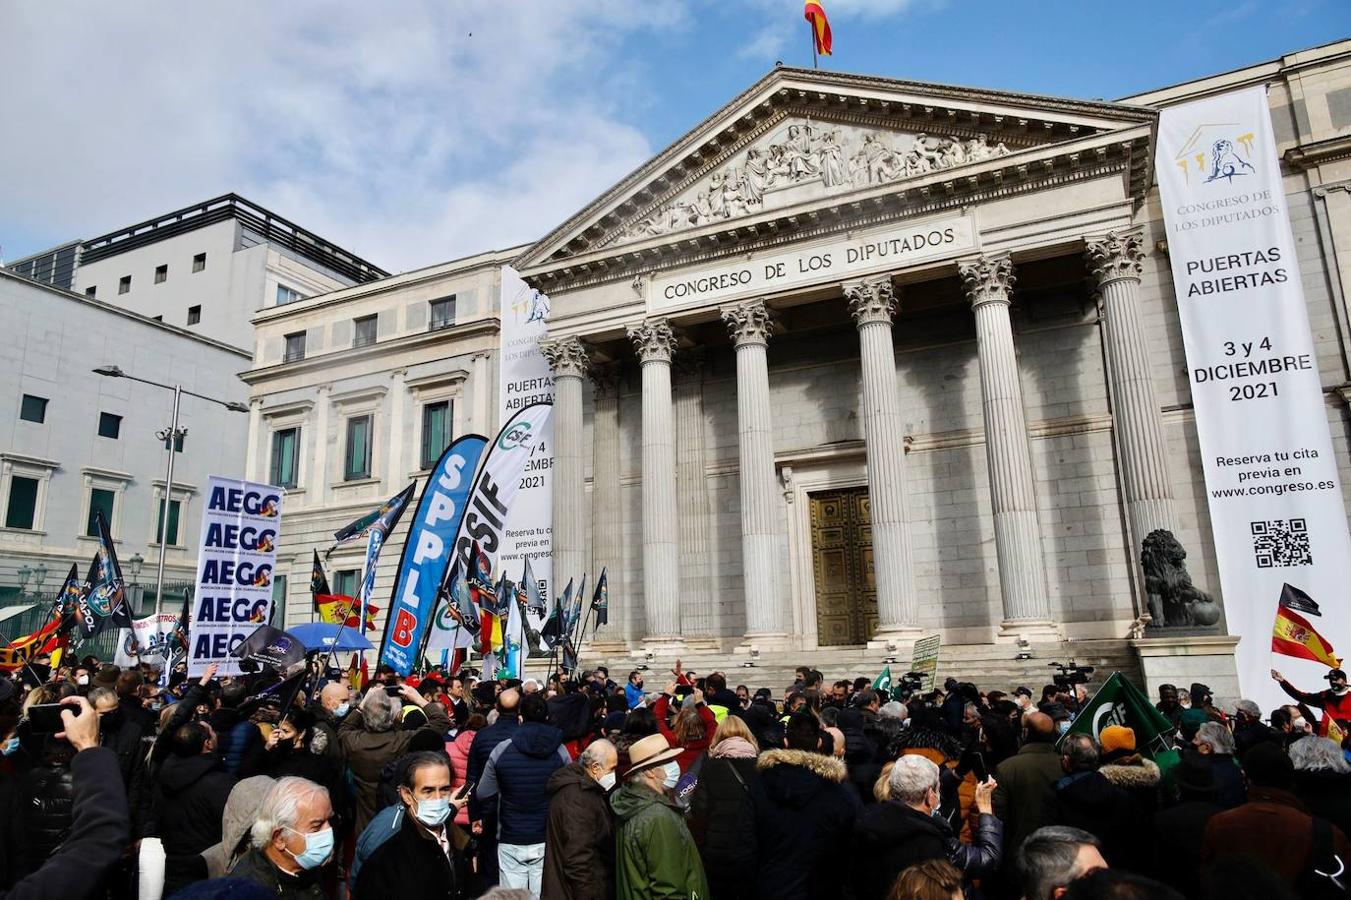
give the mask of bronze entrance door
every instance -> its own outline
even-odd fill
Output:
[[[817,617],[818,642],[821,646],[864,644],[875,631],[878,619],[870,517],[870,502],[867,487],[854,488],[810,494],[813,559]]]

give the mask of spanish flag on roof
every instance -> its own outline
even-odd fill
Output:
[[[1272,651],[1279,654],[1318,662],[1333,668],[1340,668],[1340,661],[1329,642],[1319,634],[1306,618],[1294,610],[1284,596],[1278,607],[1273,630]]]
[[[804,18],[811,25],[816,53],[820,55],[831,55],[832,49],[832,36],[830,26],[825,12],[820,0],[806,0],[804,7]]]

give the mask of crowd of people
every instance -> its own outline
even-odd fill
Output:
[[[419,678],[380,671],[359,695],[336,670],[284,679],[277,673],[219,677],[214,666],[197,678],[144,666],[122,669],[89,658],[53,670],[42,660],[0,681],[0,896],[16,898],[439,898],[863,900],[1341,897],[1351,883],[1351,749],[1317,733],[1317,723],[1351,713],[1345,674],[1333,669],[1327,690],[1304,693],[1273,671],[1292,703],[1266,713],[1246,699],[1220,710],[1206,685],[1162,686],[1156,706],[1174,730],[1146,747],[1128,725],[1112,724],[1093,734],[1071,727],[1089,697],[1084,684],[983,691],[950,677],[941,688],[879,692],[866,679],[831,681],[807,666],[782,691],[729,685],[723,673],[633,671],[617,684],[604,667],[572,677],[487,681],[435,669]]]

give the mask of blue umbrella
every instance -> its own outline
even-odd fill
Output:
[[[374,649],[373,644],[353,628],[344,627],[337,623],[314,622],[301,624],[287,629],[288,633],[292,635],[313,652],[320,652],[336,650],[361,651]]]

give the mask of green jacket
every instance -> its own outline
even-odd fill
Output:
[[[699,853],[678,809],[665,795],[656,793],[644,784],[627,782],[614,792],[610,801],[618,821],[616,845],[616,900],[658,900],[663,897],[678,900],[708,900],[709,892]]]

